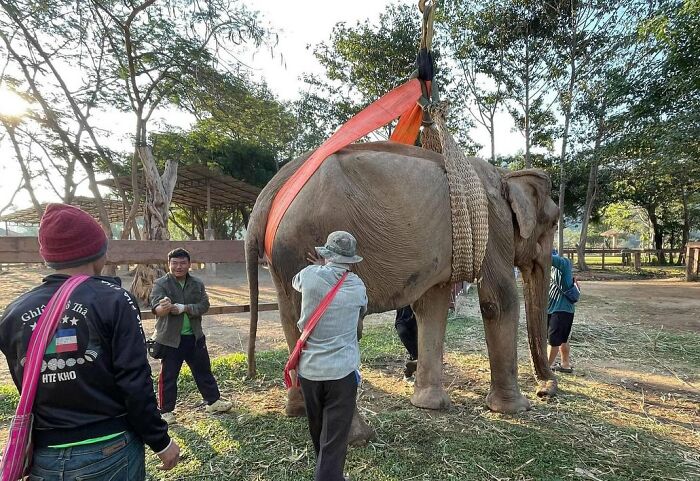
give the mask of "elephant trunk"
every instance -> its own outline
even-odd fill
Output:
[[[528,337],[532,363],[536,378],[539,383],[537,392],[538,396],[551,396],[556,393],[557,385],[556,377],[550,369],[547,350],[547,319],[548,291],[550,280],[551,258],[551,245],[547,247],[540,244],[541,253],[530,267],[522,270],[523,275]]]

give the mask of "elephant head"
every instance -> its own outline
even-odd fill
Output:
[[[509,203],[513,214],[514,234],[514,263],[522,273],[531,358],[536,377],[540,383],[537,394],[541,396],[552,395],[556,392],[556,378],[550,369],[547,360],[547,348],[546,344],[548,291],[550,280],[551,256],[554,233],[557,224],[559,213],[558,207],[550,197],[551,181],[543,171],[533,169],[504,173],[503,178],[503,195]]]

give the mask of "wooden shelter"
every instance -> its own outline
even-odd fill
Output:
[[[202,165],[190,165],[178,167],[176,184],[172,198],[172,202],[182,208],[200,208],[209,210],[213,208],[230,208],[236,206],[253,206],[261,189],[245,182]],[[118,185],[127,192],[132,191],[132,181],[131,176],[123,176],[112,180],[99,181],[100,184],[114,188]],[[143,193],[146,187],[140,178],[139,187]]]
[[[0,222],[4,222],[7,227],[8,224],[26,226],[35,226],[40,224],[41,215],[32,207],[13,212],[0,217]],[[120,200],[110,199],[103,199],[103,203],[107,211],[111,223],[124,221],[127,214],[123,204]],[[71,204],[80,208],[99,220],[97,204],[94,198],[79,196],[75,196]],[[49,203],[40,204],[42,214]]]
[[[617,248],[617,238],[623,235],[624,235],[624,233],[615,229],[611,229],[600,234],[603,237],[612,239],[611,246],[612,250]]]

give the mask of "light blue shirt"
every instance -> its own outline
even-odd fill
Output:
[[[552,260],[551,277],[549,291],[548,315],[557,312],[562,312],[575,313],[574,305],[564,296],[563,291],[567,290],[573,286],[573,275],[571,262],[567,258],[556,255],[552,255]]]
[[[312,332],[301,355],[298,370],[300,376],[308,380],[320,381],[341,379],[359,368],[360,358],[357,331],[359,319],[366,312],[367,298],[365,285],[357,275],[350,272],[340,289]],[[320,302],[348,269],[346,265],[330,263],[323,266],[313,265],[306,267],[293,278],[291,286],[302,294],[301,316],[297,324],[298,328],[302,330]]]

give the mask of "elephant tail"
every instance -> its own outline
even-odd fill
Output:
[[[250,318],[248,348],[248,378],[254,378],[256,374],[255,346],[259,313],[259,295],[258,260],[265,255],[264,246],[264,238],[268,216],[274,197],[284,184],[312,153],[308,152],[298,158],[286,164],[268,183],[259,194],[249,219],[245,242],[246,268],[249,286],[250,306]],[[267,261],[272,269],[272,259],[267,259]]]
[[[248,362],[248,377],[252,379],[256,376],[256,363],[255,354],[258,319],[259,295],[258,264],[258,260],[261,253],[259,246],[260,241],[255,234],[256,233],[249,231],[245,241],[246,267],[249,286],[250,318],[247,358]]]

